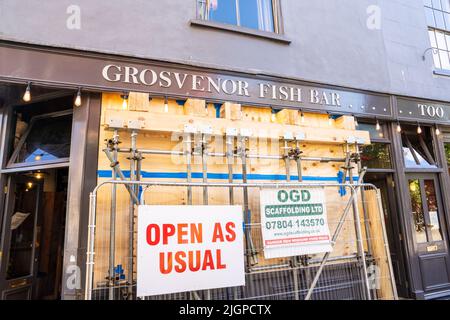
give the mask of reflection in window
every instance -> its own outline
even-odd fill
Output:
[[[371,139],[379,139],[384,138],[384,135],[382,130],[377,130],[376,124],[366,123],[359,122],[358,126],[358,130],[367,131],[368,131]]]
[[[361,157],[362,165],[368,168],[375,169],[391,169],[392,167],[390,153],[388,144],[382,143],[373,143],[363,147]]]
[[[43,161],[51,161],[68,158],[70,154],[70,147],[72,120],[72,114],[55,117],[43,117],[31,122],[29,129],[24,132],[20,142],[17,143],[17,149],[13,155],[13,159],[14,163],[35,163]]]
[[[427,179],[429,180],[424,180],[424,185],[428,211],[430,224],[429,225],[430,231],[431,231],[432,241],[442,241],[442,237],[439,220],[438,207],[436,193],[435,189],[434,180]]]
[[[423,243],[427,242],[426,226],[423,208],[422,197],[420,185],[419,180],[415,179],[416,180],[409,180],[409,189],[411,201],[412,215],[416,237],[417,243]]]
[[[408,126],[404,126],[405,129],[402,133],[402,142],[405,167],[410,168],[437,168],[433,153],[432,138],[431,133],[429,128],[423,128],[422,134],[418,134],[416,131],[416,127]]]
[[[11,238],[8,262],[6,276],[7,279],[12,279],[29,275],[31,272],[32,257],[33,253],[34,231],[36,203],[38,189],[33,180],[29,182],[18,182],[15,186],[15,202],[14,209],[11,216],[11,222],[10,226],[11,232]]]
[[[449,171],[450,174],[450,143],[448,142],[444,144],[445,148],[445,152],[447,161],[447,164]]]
[[[275,32],[274,23],[273,4],[273,0],[198,0],[198,15],[200,19],[235,25],[269,32]]]

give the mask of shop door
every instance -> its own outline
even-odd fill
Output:
[[[449,289],[450,285],[450,264],[445,216],[441,199],[438,180],[436,174],[411,174],[407,176],[408,187],[411,204],[409,213],[409,217],[412,223],[416,257],[412,260],[418,261],[418,267],[420,271],[421,281],[425,295],[430,294]]]
[[[397,208],[392,174],[374,173],[368,173],[365,177],[365,182],[375,185],[380,191],[383,208],[383,212],[391,257],[398,294],[401,297],[406,297],[409,295],[405,265],[404,255],[403,238],[400,228]]]
[[[42,184],[36,179],[19,174],[16,174],[9,177],[5,206],[5,217],[3,227],[1,270],[2,279],[0,281],[0,296],[2,300],[33,299],[33,286],[37,272],[38,252],[39,238],[37,225],[42,188]]]

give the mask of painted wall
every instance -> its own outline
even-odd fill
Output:
[[[271,74],[376,91],[450,101],[450,77],[433,75],[433,64],[430,51],[423,62],[422,53],[430,46],[422,0],[281,0],[285,36],[293,42],[285,44],[232,32],[192,26],[189,21],[196,18],[196,0],[107,0],[100,1],[78,0],[0,0],[0,38],[22,42],[114,53],[250,72]],[[81,28],[72,30],[66,26],[69,16],[67,10],[70,5],[77,5],[81,10]],[[381,9],[381,28],[372,30],[367,27],[368,14],[367,9],[374,4]]]

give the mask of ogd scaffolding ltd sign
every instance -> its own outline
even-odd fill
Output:
[[[245,285],[242,220],[242,206],[151,206],[143,205],[138,207],[137,297],[145,296]]]
[[[262,189],[260,194],[261,200],[261,224],[265,258],[267,259],[317,253],[328,252],[332,250],[326,212],[324,187],[315,187],[313,188],[271,189]]]

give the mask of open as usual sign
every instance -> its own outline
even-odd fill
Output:
[[[240,286],[245,285],[242,219],[242,206],[139,206],[138,213],[137,296],[145,296],[225,287]]]
[[[262,189],[260,194],[261,200],[261,224],[264,247],[264,254],[266,259],[285,257],[298,255],[311,254],[331,251],[330,237],[326,211],[324,189],[320,187],[312,188],[274,189]]]

